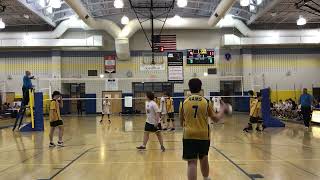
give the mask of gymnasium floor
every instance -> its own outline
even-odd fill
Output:
[[[182,136],[181,127],[174,132],[164,132],[164,138],[167,151],[162,153],[155,136],[151,136],[147,151],[143,152],[136,151],[135,147],[141,144],[143,132],[144,116],[130,116],[114,117],[111,126],[106,122],[101,125],[98,117],[92,116],[81,117],[71,116],[65,118],[65,143],[66,147],[50,149],[48,147],[48,122],[45,132],[29,133],[12,132],[11,129],[0,129],[0,179],[7,180],[49,179],[66,180],[92,179],[129,180],[186,180],[186,163],[181,160],[182,150],[181,140]],[[243,134],[242,129],[246,123],[247,115],[237,114],[230,118],[226,119],[226,123],[214,125],[212,133],[212,146],[210,152],[210,176],[215,180],[238,180],[255,179],[282,180],[313,180],[320,179],[320,127],[313,127],[312,131],[305,131],[302,125],[288,123],[285,129],[268,129],[262,133]],[[198,179],[202,179],[199,169]]]

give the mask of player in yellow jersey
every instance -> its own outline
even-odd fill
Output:
[[[263,121],[261,119],[261,93],[259,92],[257,92],[257,97],[255,98],[249,93],[251,95],[250,102],[250,122],[249,122],[247,127],[243,130],[246,132],[250,132],[249,131],[253,130],[252,124],[257,124],[256,130],[258,131],[262,131],[263,129],[262,125]]]
[[[64,128],[63,127],[63,123],[60,112],[60,108],[64,107],[63,106],[63,103],[61,93],[58,91],[54,91],[52,95],[52,100],[50,103],[50,110],[49,114],[50,124],[50,131],[49,135],[50,141],[49,147],[53,147],[57,146],[53,143],[53,137],[56,126],[59,130],[58,146],[63,147],[63,140],[62,140]]]
[[[210,131],[208,123],[208,116],[214,121],[218,121],[223,118],[223,115],[225,111],[225,106],[223,103],[222,105],[220,113],[216,114],[213,110],[211,103],[207,99],[200,95],[200,92],[202,88],[202,83],[200,79],[195,78],[189,81],[189,88],[191,92],[191,96],[187,97],[180,107],[180,117],[181,125],[183,128],[183,159],[188,162],[188,180],[197,180],[197,160],[200,159],[200,165],[202,174],[205,180],[210,180],[209,175],[209,170],[208,155],[210,144]]]
[[[168,130],[170,126],[170,122],[172,123],[171,125],[171,129],[169,130],[173,131],[175,130],[174,115],[174,103],[173,98],[169,95],[171,94],[167,92],[166,95],[167,96],[166,103],[167,115],[168,115],[167,119],[168,125]]]

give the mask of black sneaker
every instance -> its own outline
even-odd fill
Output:
[[[64,143],[62,141],[58,141],[57,146],[62,147],[64,147]]]
[[[249,133],[249,128],[244,128],[243,131]]]
[[[164,146],[161,146],[161,151],[164,152],[166,151],[164,150],[166,150]]]
[[[175,131],[175,128],[171,128],[171,131]]]
[[[142,146],[136,147],[138,150],[146,150],[146,147]]]
[[[167,131],[167,128],[164,128],[161,130],[166,131]]]
[[[50,142],[49,144],[49,148],[52,148],[56,146],[54,143]]]
[[[256,130],[256,131],[261,132],[262,130],[261,129],[257,127]]]
[[[104,121],[102,119],[98,122],[102,123]]]

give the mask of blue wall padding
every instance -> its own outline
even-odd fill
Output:
[[[245,112],[249,112],[249,97],[235,97],[237,98],[233,98],[233,103],[232,105],[233,111]],[[221,96],[221,93],[219,92],[210,92],[210,96],[212,97],[213,96]],[[237,96],[241,96],[242,94],[242,92],[236,92],[235,95]],[[244,95],[247,96],[247,92],[244,92]]]
[[[94,114],[98,113],[96,111],[96,99],[89,99],[85,100],[85,106],[86,114]],[[96,94],[86,94],[85,97],[88,98],[96,98]]]
[[[184,98],[174,98],[174,109],[175,113],[179,113],[180,102],[183,102],[184,100]],[[184,93],[183,92],[179,92],[177,93],[173,93],[173,97],[184,97]]]
[[[270,99],[270,89],[263,89],[261,90],[262,96],[262,116],[264,123],[265,126],[268,127],[285,127],[285,124],[278,119],[275,118],[271,116],[270,107],[271,100]]]
[[[63,101],[63,108],[61,108],[61,114],[63,115],[72,113],[71,112],[71,101]],[[62,95],[63,98],[70,98],[70,95]]]

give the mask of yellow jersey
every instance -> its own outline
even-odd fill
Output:
[[[190,96],[181,104],[180,109],[180,118],[183,119],[184,124],[183,125],[183,138],[185,139],[206,140],[210,140],[210,131],[208,123],[208,117],[213,115],[213,109],[211,103],[205,98],[199,95],[194,94]]]
[[[54,100],[52,100],[50,104],[50,108],[49,117],[50,121],[52,121],[63,120],[61,119],[60,110],[60,106],[58,101]]]
[[[174,105],[173,98],[169,97],[166,99],[166,108],[168,113],[173,113],[174,111]]]
[[[260,117],[261,107],[261,101],[257,100],[259,99],[254,99],[251,101],[250,99],[250,116],[253,117]]]

